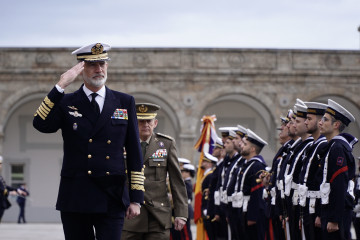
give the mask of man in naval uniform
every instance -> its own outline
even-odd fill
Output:
[[[201,209],[202,217],[204,221],[204,227],[207,233],[209,240],[213,240],[216,239],[216,226],[214,222],[210,220],[212,220],[214,216],[213,213],[211,216],[211,206],[215,205],[214,204],[213,201],[213,197],[210,192],[210,186],[213,175],[218,159],[214,156],[204,151],[204,155],[201,167],[204,171],[204,176],[202,180],[201,187],[202,185],[202,194]],[[220,147],[215,145],[215,149],[216,148]]]
[[[260,153],[264,146],[268,143],[265,141],[248,128],[246,135],[243,139],[243,143],[241,149],[241,154],[245,161],[243,166],[240,172],[240,176],[238,180],[239,189],[235,189],[239,195],[234,196],[232,200],[234,204],[239,204],[235,202],[240,202],[239,207],[242,208],[242,216],[238,217],[243,218],[238,222],[242,222],[243,228],[242,233],[244,234],[243,239],[265,239],[266,224],[265,211],[265,202],[263,198],[264,185],[256,180],[260,178],[261,173],[265,171],[266,163]]]
[[[168,188],[166,182],[167,174],[169,177],[170,188],[174,209],[174,229],[179,231],[185,226],[188,215],[187,196],[185,185],[181,175],[174,139],[166,135],[153,132],[158,123],[156,118],[157,112],[160,108],[158,105],[147,103],[138,103],[136,107],[141,145],[143,154],[145,168],[144,172],[145,178],[144,184],[145,188],[144,201],[139,216],[133,219],[125,220],[124,229],[122,239],[136,240],[137,239],[145,239],[168,240],[170,237],[170,229],[172,225],[171,219],[172,215],[171,205],[168,195]]]
[[[314,140],[314,141],[304,153],[303,164],[300,174],[299,181],[299,194],[300,216],[302,216],[299,224],[303,227],[302,232],[305,236],[306,239],[310,240],[321,239],[320,207],[319,201],[320,195],[319,189],[321,177],[316,174],[318,172],[320,160],[320,154],[327,145],[327,141],[325,137],[320,134],[319,123],[328,105],[315,102],[306,102],[307,110],[305,124],[307,129],[307,133],[311,134]]]
[[[61,129],[64,143],[64,153],[58,197],[56,207],[61,213],[64,233],[67,240],[103,239],[107,240],[120,239],[125,215],[128,219],[137,216],[140,212],[140,205],[143,201],[143,164],[140,145],[138,141],[139,137],[134,98],[127,94],[111,90],[105,86],[109,56],[108,57],[109,44],[96,43],[78,49],[71,53],[77,55],[78,64],[62,74],[58,82],[45,98],[35,113],[33,124],[36,129],[44,133],[52,133]],[[75,81],[78,75],[82,76],[84,83],[75,93],[64,94],[64,89]],[[127,154],[126,163],[127,169],[125,169],[124,148]],[[125,184],[128,177],[129,187]]]
[[[321,217],[322,239],[349,239],[351,218],[351,214],[355,199],[354,194],[355,161],[352,152],[353,147],[359,141],[354,137],[347,133],[343,133],[344,130],[350,123],[355,121],[354,116],[341,105],[328,98],[328,106],[322,119],[319,124],[320,128],[320,133],[326,137],[328,144],[324,151],[321,161],[322,173],[323,178],[320,186],[321,202]]]

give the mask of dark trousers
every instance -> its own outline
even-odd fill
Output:
[[[1,208],[0,209],[0,223],[2,218],[2,217],[4,213],[5,209]]]
[[[359,239],[360,240],[360,218],[355,216],[354,216],[353,220],[353,224],[355,231],[356,235],[356,239]]]
[[[212,220],[210,217],[209,219],[205,219],[204,222],[204,227],[208,236],[209,240],[216,240],[217,238],[217,232],[216,234],[217,228],[217,224],[214,220],[214,222],[210,221]]]
[[[282,223],[279,218],[279,216],[274,216],[273,218],[269,219],[269,223],[267,233],[267,239],[285,240],[285,236],[283,226],[282,228]]]
[[[20,210],[18,218],[18,223],[22,223],[20,222],[26,223],[25,216],[25,203],[18,203]]]
[[[327,230],[327,224],[328,222],[326,218],[322,216],[321,219],[322,237],[323,240],[345,240],[344,235],[344,229],[343,224],[342,222],[338,223],[339,229],[338,231],[333,232],[329,233]]]
[[[113,215],[93,213],[75,213],[61,212],[61,218],[64,232],[66,240],[96,240],[116,240],[120,240],[124,221],[124,211],[119,215]]]
[[[316,215],[314,214],[309,214],[308,211],[304,211],[303,220],[303,224],[305,236],[307,240],[317,240],[321,239],[321,228],[317,227],[315,227],[315,223]],[[306,207],[308,207],[307,205]]]

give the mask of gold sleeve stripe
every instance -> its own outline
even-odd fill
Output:
[[[132,176],[133,174],[138,175],[143,175],[143,172],[131,171]]]
[[[135,184],[131,184],[131,190],[139,190],[145,192],[144,186],[142,185]]]
[[[44,112],[42,108],[41,107],[37,110],[41,113],[42,113],[42,115],[46,118],[48,114],[49,113]]]
[[[132,176],[131,179],[134,180],[142,180],[142,181],[146,178],[143,176],[137,176],[139,177]]]
[[[41,111],[47,114],[49,114],[49,111],[47,110],[42,106],[41,106],[38,108],[42,110]]]
[[[50,99],[46,96],[44,100],[44,101],[48,107],[49,106],[51,108],[53,108],[54,104]]]
[[[51,109],[47,107],[45,103],[43,101],[41,104],[41,108],[42,107],[46,110],[48,111],[46,112],[50,112]]]
[[[45,120],[45,118],[39,110],[39,108],[36,113],[44,120]]]
[[[142,181],[132,181],[132,184],[135,184],[144,185],[144,182]]]

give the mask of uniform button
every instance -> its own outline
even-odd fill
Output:
[[[88,159],[91,159],[92,157],[92,155],[90,153],[88,156]]]
[[[93,139],[89,139],[89,143],[92,143],[93,141]]]
[[[158,163],[158,166],[160,166],[160,163]]]
[[[92,173],[93,172],[89,170],[88,173],[88,175],[91,175]]]
[[[111,158],[108,156],[106,156],[107,161],[109,159]]]
[[[109,140],[108,139],[107,144],[111,144],[111,140]]]
[[[163,202],[162,204],[161,202],[161,206],[164,206]]]
[[[106,172],[106,175],[110,175],[110,172]]]
[[[146,201],[144,200],[143,204],[146,204]]]

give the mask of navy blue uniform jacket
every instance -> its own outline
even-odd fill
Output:
[[[98,119],[89,100],[82,88],[70,94],[62,94],[54,87],[43,101],[34,116],[33,124],[36,129],[44,133],[53,133],[60,129],[62,130],[64,156],[61,173],[61,179],[56,207],[57,210],[68,212],[99,213],[105,213],[109,208],[123,210],[127,208],[130,202],[143,203],[143,163],[140,145],[134,98],[126,94],[111,90],[106,87],[106,94],[103,109]],[[126,171],[124,156],[124,147],[126,151]],[[127,176],[129,180],[128,188],[126,183]]]

